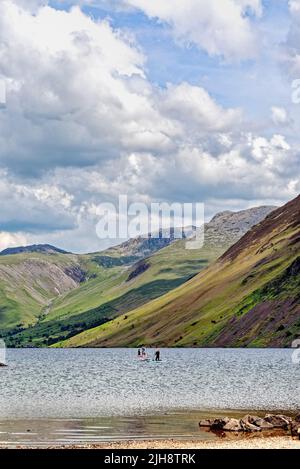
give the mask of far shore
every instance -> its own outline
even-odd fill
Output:
[[[300,449],[300,442],[297,438],[293,438],[288,436],[254,436],[250,438],[222,438],[211,441],[205,441],[194,439],[177,440],[173,439],[143,440],[130,440],[92,444],[70,445],[65,445],[44,447],[36,446],[11,446],[0,445],[0,449],[5,449],[9,448],[18,449],[64,449],[68,450],[77,449],[90,450],[97,449],[115,450],[124,449],[128,450],[143,449],[231,449]]]

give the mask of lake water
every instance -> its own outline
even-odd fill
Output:
[[[238,349],[162,349],[162,362],[139,362],[136,357],[135,349],[17,349],[7,351],[8,368],[0,368],[0,441],[25,441],[35,438],[50,441],[93,441],[131,437],[171,436],[196,435],[198,431],[197,425],[200,415],[224,412],[234,410],[241,413],[245,410],[283,410],[292,412],[300,409],[300,365],[292,363],[292,351],[287,349],[256,349],[252,350]]]

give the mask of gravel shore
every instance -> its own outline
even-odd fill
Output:
[[[185,440],[176,440],[172,439],[160,440],[147,440],[137,441],[131,440],[119,442],[77,445],[48,447],[43,449],[109,449],[113,450],[124,449],[128,450],[133,449],[300,449],[300,440],[286,436],[277,436],[275,437],[261,437],[228,439],[228,440],[221,438],[215,441]],[[16,449],[24,449],[29,447],[19,446],[15,446]],[[6,446],[0,446],[0,449],[4,449]],[[34,447],[29,448],[32,449],[38,449]]]

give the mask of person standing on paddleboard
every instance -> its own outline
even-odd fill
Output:
[[[155,352],[155,361],[160,361],[160,350],[157,348]]]

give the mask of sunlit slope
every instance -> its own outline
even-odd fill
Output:
[[[118,297],[124,299],[124,308],[128,309],[126,300],[131,296],[133,306],[139,297],[143,296],[143,291],[150,300],[152,295],[159,296],[169,290],[175,285],[189,279],[213,261],[226,250],[228,244],[216,246],[206,246],[199,251],[185,250],[185,240],[179,240],[150,257],[142,259],[133,265],[122,269],[118,268],[105,270],[106,279],[100,282],[98,277],[82,285],[76,291],[72,291],[59,298],[53,303],[51,311],[45,319],[49,320],[67,315],[76,314],[81,311],[97,307],[100,302],[109,302]]]
[[[22,254],[0,256],[0,329],[19,325],[25,327],[36,322],[37,318],[46,310],[52,299],[69,291],[77,287],[83,275],[82,267],[76,256],[67,254],[54,253],[47,255],[40,253],[26,253]]]
[[[64,346],[135,346],[140,344],[178,346],[288,346],[300,332],[300,195],[295,200],[271,213],[266,219],[253,228],[223,255],[219,260],[188,282],[160,298],[146,305],[101,326],[85,332],[63,343]]]
[[[145,239],[137,238],[102,252],[84,255],[78,255],[58,252],[57,248],[45,245],[28,247],[25,254],[22,248],[14,248],[14,255],[0,255],[0,308],[0,331],[9,346],[46,346],[71,337],[85,330],[93,328],[165,294],[188,280],[210,264],[235,242],[258,220],[263,219],[274,207],[259,207],[239,212],[223,212],[215,216],[205,227],[206,234],[204,247],[200,250],[187,250],[185,246],[186,240],[162,239]]]
[[[43,321],[51,320],[57,317],[82,313],[98,306],[112,296],[108,292],[113,288],[120,285],[127,277],[121,275],[137,261],[171,243],[173,239],[141,239],[137,238],[102,252],[84,255],[71,254],[48,244],[12,248],[6,249],[0,253],[0,334],[5,334],[8,329],[23,329]]]
[[[50,344],[55,340],[61,340],[62,335],[58,327],[54,336],[52,324],[48,321],[59,321],[65,335],[73,336],[78,332],[74,325],[85,330],[91,328],[93,323],[98,321],[98,325],[105,323],[114,317],[122,315],[159,297],[190,279],[214,261],[245,233],[256,221],[264,218],[275,207],[259,207],[237,212],[223,212],[216,215],[210,222],[205,225],[205,244],[200,250],[186,250],[186,240],[176,240],[154,253],[150,256],[140,260],[113,279],[113,283],[97,288],[97,283],[81,286],[79,290],[70,293],[53,304],[51,311],[44,321],[48,323],[46,329],[52,328]],[[93,258],[102,265],[110,266],[116,263],[123,265],[123,260],[141,253],[149,253],[149,247],[153,249],[153,242],[155,247],[165,241],[152,239],[150,247],[148,242],[137,239],[127,242]],[[34,331],[35,340],[45,333],[45,324],[41,324]],[[85,312],[79,314],[80,309]],[[29,336],[29,331],[25,334]]]
[[[105,304],[118,295],[116,288],[126,281],[128,275],[126,272],[132,264],[149,252],[153,252],[168,244],[173,240],[137,240],[130,241],[118,247],[97,253],[82,255],[71,254],[49,245],[38,245],[8,249],[0,253],[0,333],[10,346],[31,346],[48,345],[54,342],[59,338],[73,335],[87,328],[100,324],[117,315],[119,310],[127,309]],[[163,288],[159,285],[155,294],[154,287],[146,301],[167,291],[174,286],[170,283]],[[142,305],[143,301],[139,299],[133,306]],[[148,293],[143,291],[144,296]]]
[[[106,322],[115,317],[127,312],[156,298],[177,287],[196,274],[217,258],[220,253],[225,251],[226,247],[207,246],[200,251],[189,251],[185,249],[185,243],[182,239],[178,241],[150,257],[142,260],[132,266],[104,269],[100,266],[96,277],[84,282],[77,288],[55,299],[51,304],[51,308],[38,321],[34,326],[15,334],[12,338],[13,344],[18,346],[31,345],[39,346],[44,345],[50,345],[63,338],[72,336],[84,330]]]
[[[168,254],[139,261],[138,264],[104,267],[95,261],[95,255],[76,256],[70,255],[17,254],[0,258],[0,269],[2,276],[1,320],[1,336],[6,337],[8,345],[29,346],[49,345],[61,338],[76,334],[87,328],[92,327],[143,304],[163,294],[176,287],[201,270],[202,266],[206,266],[210,259],[216,258],[217,253],[212,252],[199,260],[191,255],[184,258],[184,242],[180,240],[174,249],[181,261],[171,260],[167,269],[166,262]],[[143,272],[143,266],[148,268]]]
[[[119,298],[120,307],[117,313],[122,314],[122,308],[127,311],[167,292],[195,275],[214,261],[233,244],[255,224],[263,218],[275,208],[264,206],[236,212],[223,212],[216,215],[210,222],[205,225],[205,242],[203,248],[196,250],[186,249],[186,240],[175,240],[164,247],[165,241],[152,239],[149,247],[148,240],[144,241],[137,239],[131,240],[121,245],[96,255],[90,255],[90,261],[96,263],[100,269],[105,266],[105,275],[111,274],[107,280],[101,282],[96,278],[83,285],[78,289],[59,298],[54,302],[46,320],[77,314],[107,303]],[[153,242],[157,250],[158,245],[163,247],[150,255],[142,257],[153,250]],[[140,261],[131,264],[132,258],[136,259],[139,254]]]

